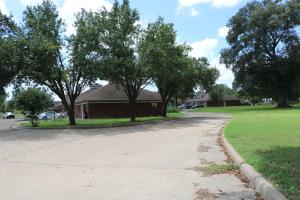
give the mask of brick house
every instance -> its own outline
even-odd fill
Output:
[[[84,118],[86,112],[89,118],[110,118],[125,117],[129,117],[129,113],[128,98],[125,92],[122,87],[110,83],[104,86],[98,85],[94,85],[90,87],[90,89],[84,92],[77,98],[75,106],[75,114],[76,118]],[[159,115],[162,104],[161,98],[159,94],[155,92],[153,92],[143,89],[137,99],[136,110],[136,116],[155,116]]]

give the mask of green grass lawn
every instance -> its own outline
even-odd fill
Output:
[[[109,119],[102,118],[104,119],[90,119],[86,120],[82,119],[78,119],[76,120],[77,124],[78,127],[103,126],[122,125],[126,124],[130,124],[130,119],[128,118],[119,118]],[[50,120],[47,121],[41,120],[38,128],[64,128],[68,127],[69,122],[67,118],[64,119]],[[148,122],[160,120],[164,119],[163,117],[157,116],[152,116],[150,117],[137,117],[137,123],[144,122]],[[168,117],[167,119],[180,117],[183,116],[183,113],[168,113]],[[24,122],[20,124],[20,126],[25,127],[31,127],[31,123],[29,122]]]
[[[264,175],[268,179],[281,191],[290,199],[300,199],[300,106],[295,106],[294,108],[282,109],[277,109],[272,106],[267,106],[245,106],[231,107],[209,108],[201,108],[194,111],[198,112],[219,112],[232,114],[234,117],[232,121],[225,127],[225,135],[228,140],[249,164],[251,164],[256,170]]]

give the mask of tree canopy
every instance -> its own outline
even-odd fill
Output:
[[[217,70],[214,68],[209,68],[209,64],[206,58],[197,59],[190,57],[189,54],[191,48],[185,44],[177,44],[176,39],[177,35],[173,24],[169,23],[165,23],[163,18],[159,17],[157,21],[148,25],[147,29],[143,35],[140,43],[139,44],[140,58],[148,69],[151,79],[157,87],[162,99],[163,103],[162,111],[161,112],[162,116],[166,116],[166,109],[169,102],[174,95],[178,95],[182,97],[189,97],[197,86],[201,86],[205,88],[212,86],[219,75]]]
[[[33,115],[34,115],[45,110],[50,107],[53,103],[53,99],[52,99],[51,95],[44,91],[39,88],[29,88],[27,89],[22,91],[16,96],[15,101],[16,108],[17,108],[23,111],[28,111]]]
[[[14,78],[18,73],[22,64],[22,47],[21,49],[22,40],[20,40],[22,33],[19,27],[14,21],[11,16],[7,16],[0,12],[0,73],[0,95],[4,95],[4,87],[8,85]]]
[[[300,50],[299,35],[296,30],[300,23],[300,5],[298,0],[265,0],[261,1],[252,1],[238,11],[239,12],[228,21],[229,32],[227,38],[230,47],[222,50],[221,55],[221,62],[225,63],[227,67],[232,69],[235,75],[235,86],[251,93],[257,88],[268,97],[272,97],[278,100],[278,107],[285,107],[289,106],[288,99],[293,97],[295,93],[299,93],[298,87],[300,75],[299,54]]]
[[[59,16],[56,6],[49,0],[44,0],[42,3],[36,6],[28,7],[24,13],[24,32],[26,40],[26,64],[22,72],[25,75],[36,83],[46,86],[61,99],[62,103],[68,112],[69,121],[70,125],[76,125],[74,110],[76,99],[87,86],[94,82],[97,78],[95,74],[94,66],[81,59],[85,53],[83,48],[81,48],[82,43],[79,41],[85,39],[79,34],[77,34],[67,37],[65,33],[65,26],[62,19]]]
[[[110,11],[103,9],[96,12],[88,12],[84,10],[78,15],[79,21],[79,25],[78,34],[80,34],[86,38],[84,41],[85,47],[89,47],[91,51],[87,51],[85,56],[92,55],[88,60],[98,66],[98,75],[104,79],[117,84],[124,90],[129,100],[129,112],[131,117],[131,121],[135,121],[135,106],[137,97],[143,88],[148,84],[149,78],[147,71],[139,56],[137,45],[141,31],[140,25],[138,24],[139,16],[137,10],[130,8],[129,1],[125,0],[121,4],[116,1]]]

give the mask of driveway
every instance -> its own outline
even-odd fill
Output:
[[[198,166],[204,166],[210,163],[225,164],[226,157],[217,144],[217,136],[224,124],[229,117],[224,115],[191,113],[187,118],[175,121],[162,122],[157,124],[130,127],[108,128],[92,130],[0,130],[0,198],[7,200],[34,200],[38,199],[45,200],[166,200],[239,199],[255,199],[255,192],[233,174],[223,174],[209,176],[193,169]]]

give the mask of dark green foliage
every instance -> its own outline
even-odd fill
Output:
[[[8,85],[15,77],[19,71],[21,66],[22,60],[22,46],[21,48],[22,41],[20,38],[21,32],[19,28],[13,20],[11,16],[6,16],[0,12],[0,95],[4,95],[4,87]]]
[[[184,70],[183,76],[178,89],[176,91],[175,95],[177,98],[184,99],[194,96],[195,90],[195,89],[206,90],[211,90],[215,83],[215,82],[219,77],[219,72],[216,68],[210,67],[210,65],[207,59],[208,58],[203,57],[198,59],[194,58],[190,58],[190,60],[189,64]]]
[[[69,121],[70,125],[76,125],[74,110],[76,99],[85,88],[96,80],[96,76],[94,66],[87,63],[80,59],[86,54],[84,50],[81,46],[80,40],[84,40],[80,34],[67,38],[65,32],[65,26],[62,19],[59,16],[56,6],[49,0],[44,0],[42,4],[36,6],[28,7],[24,13],[24,30],[26,41],[26,49],[25,54],[26,60],[26,64],[22,72],[26,77],[28,77],[36,83],[46,86],[61,99],[62,103],[68,112]],[[62,52],[67,49],[67,53]]]
[[[45,91],[44,91],[38,88],[29,88],[21,92],[17,95],[15,99],[15,103],[17,108],[23,111],[28,111],[33,115],[37,113],[41,112],[45,110],[52,105],[53,101],[52,96]]]
[[[219,84],[215,86],[211,89],[210,94],[212,100],[215,101],[222,101],[224,96],[224,94],[233,95],[234,95],[234,91],[226,85],[224,84]]]
[[[131,118],[131,121],[135,121],[135,108],[136,100],[142,88],[148,84],[149,78],[147,72],[147,68],[143,65],[143,61],[139,58],[138,53],[136,48],[140,33],[140,26],[138,25],[139,17],[137,10],[130,8],[129,1],[125,0],[120,4],[116,1],[110,11],[104,9],[97,12],[88,12],[83,10],[78,16],[78,35],[82,35],[85,51],[84,60],[98,66],[98,76],[115,83],[121,86],[127,95],[129,100],[129,110]]]
[[[230,47],[221,51],[221,60],[228,68],[231,67],[235,75],[235,86],[250,94],[248,96],[255,96],[263,94],[267,97],[273,97],[278,100],[278,107],[285,107],[289,106],[288,99],[292,97],[299,92],[298,86],[300,77],[299,62],[300,48],[299,35],[296,31],[296,27],[300,25],[300,5],[298,0],[265,0],[261,1],[253,1],[247,4],[246,6],[239,10],[237,14],[231,18],[228,24],[229,32],[227,39]]]
[[[173,24],[169,24],[164,22],[163,18],[159,17],[157,21],[148,25],[148,27],[139,44],[140,58],[148,69],[151,78],[157,87],[162,99],[163,103],[161,115],[165,117],[166,115],[167,106],[172,97],[177,96],[181,98],[185,98],[193,94],[195,87],[199,86],[206,87],[213,85],[218,75],[218,71],[215,69],[209,69],[207,59],[203,58],[200,59],[190,58],[188,54],[190,50],[189,46],[184,44],[179,46],[176,42],[176,32]]]
[[[0,112],[4,112],[5,110],[5,105],[6,95],[0,95]]]
[[[11,111],[11,112],[16,110],[15,101],[16,100],[12,99],[5,102],[5,111],[8,111],[6,112],[10,111]]]
[[[28,111],[30,112],[30,117],[32,124],[32,126],[36,126],[38,118],[37,117],[37,113],[41,112],[45,110],[53,104],[53,100],[50,95],[46,93],[48,92],[42,90],[38,88],[29,88],[26,90],[22,91],[16,96],[15,103],[16,107],[21,110],[25,112]]]

